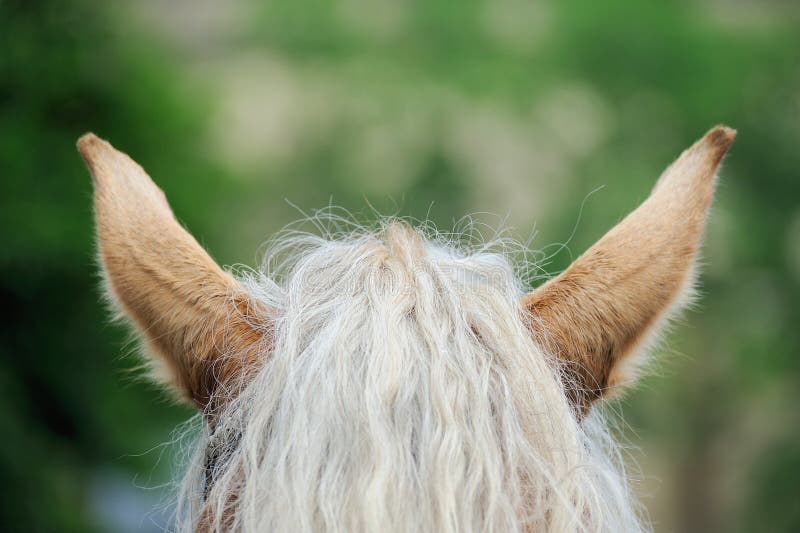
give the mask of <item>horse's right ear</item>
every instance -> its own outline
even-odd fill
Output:
[[[234,382],[258,364],[258,355],[271,339],[271,323],[268,313],[252,300],[233,277],[221,269],[196,241],[176,220],[162,192],[138,164],[93,134],[86,134],[79,139],[77,145],[93,177],[95,218],[100,260],[109,295],[141,333],[159,368],[166,370],[163,377],[178,389],[180,394],[202,410],[212,409],[229,393]]]
[[[695,261],[713,192],[717,168],[737,132],[719,125],[684,152],[661,176],[648,199],[581,256],[565,271],[524,297],[521,304],[531,312],[531,326],[538,340],[547,344],[563,363],[570,393],[577,408],[585,412],[595,400],[617,393],[634,380],[643,361],[641,355],[648,342],[670,316],[686,302],[691,294],[695,270]]]

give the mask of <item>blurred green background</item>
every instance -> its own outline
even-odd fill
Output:
[[[177,214],[222,264],[257,264],[259,246],[284,225],[328,204],[342,206],[367,223],[376,211],[428,219],[447,231],[466,213],[494,227],[511,226],[510,235],[541,248],[573,238],[544,268],[556,273],[646,196],[659,173],[679,152],[717,122],[738,128],[739,136],[726,160],[706,243],[701,305],[675,330],[654,374],[620,405],[631,458],[644,477],[636,487],[658,531],[800,531],[800,513],[800,139],[800,7],[794,0],[610,1],[606,2],[499,0],[192,1],[0,0],[0,296],[2,303],[0,350],[0,528],[9,531],[158,531],[168,522],[172,475],[180,447],[171,443],[174,428],[192,414],[137,378],[127,332],[109,322],[99,296],[92,232],[90,178],[73,146],[78,136],[91,129],[135,157],[165,190]]]

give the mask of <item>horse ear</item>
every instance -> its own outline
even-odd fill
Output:
[[[531,313],[531,326],[537,340],[551,348],[564,364],[567,389],[578,409],[586,412],[593,401],[617,392],[633,381],[643,362],[641,354],[669,317],[689,300],[694,282],[696,257],[714,187],[715,177],[720,161],[735,137],[736,131],[719,125],[684,152],[661,176],[648,199],[581,256],[564,272],[523,297],[522,303]]]
[[[270,323],[267,313],[254,302],[231,275],[221,269],[188,232],[176,221],[163,193],[138,164],[93,134],[85,134],[76,144],[94,179],[94,208],[100,260],[109,295],[141,333],[157,367],[165,371],[163,377],[177,389],[180,395],[202,410],[213,408],[212,401],[225,396],[220,385],[229,385],[255,364],[260,344],[269,339]]]

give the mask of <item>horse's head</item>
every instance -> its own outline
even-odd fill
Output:
[[[94,178],[94,203],[100,258],[110,298],[136,326],[161,377],[204,413],[207,427],[184,486],[184,525],[221,529],[310,530],[449,530],[546,528],[606,530],[639,525],[611,446],[590,407],[598,401],[616,394],[636,378],[648,346],[672,314],[691,298],[697,252],[721,159],[736,134],[729,128],[716,126],[666,169],[645,201],[559,275],[526,294],[506,257],[483,249],[465,251],[396,221],[375,232],[355,231],[332,240],[299,235],[280,240],[265,271],[236,278],[219,267],[176,220],[164,196],[139,165],[90,133],[77,142]]]

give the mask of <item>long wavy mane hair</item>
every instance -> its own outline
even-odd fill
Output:
[[[264,364],[243,391],[217,417],[218,423],[202,436],[182,488],[179,530],[194,531],[200,516],[211,518],[210,529],[224,531],[573,531],[635,531],[641,528],[613,443],[597,420],[580,421],[569,402],[562,381],[557,360],[543,352],[532,338],[519,302],[525,290],[504,254],[483,251],[466,252],[424,238],[405,224],[394,222],[384,232],[355,234],[334,240],[305,236],[280,241],[264,263],[280,267],[242,280],[254,297],[277,313],[273,345],[263,356]],[[286,248],[293,249],[289,262],[273,260]],[[208,457],[218,458],[209,473]]]
[[[219,267],[175,218],[161,190],[133,160],[90,133],[77,142],[94,178],[94,204],[100,259],[109,299],[139,332],[157,376],[198,410],[203,428],[179,492],[175,527],[180,531],[395,531],[399,532],[634,531],[650,529],[629,489],[619,450],[597,405],[636,379],[654,337],[691,296],[697,254],[720,161],[734,137],[735,131],[720,125],[689,148],[659,177],[650,197],[562,272],[533,290],[525,287],[503,248],[484,245],[471,248],[391,219],[373,232],[360,229],[325,237],[291,233],[275,240],[262,269],[235,276]]]

